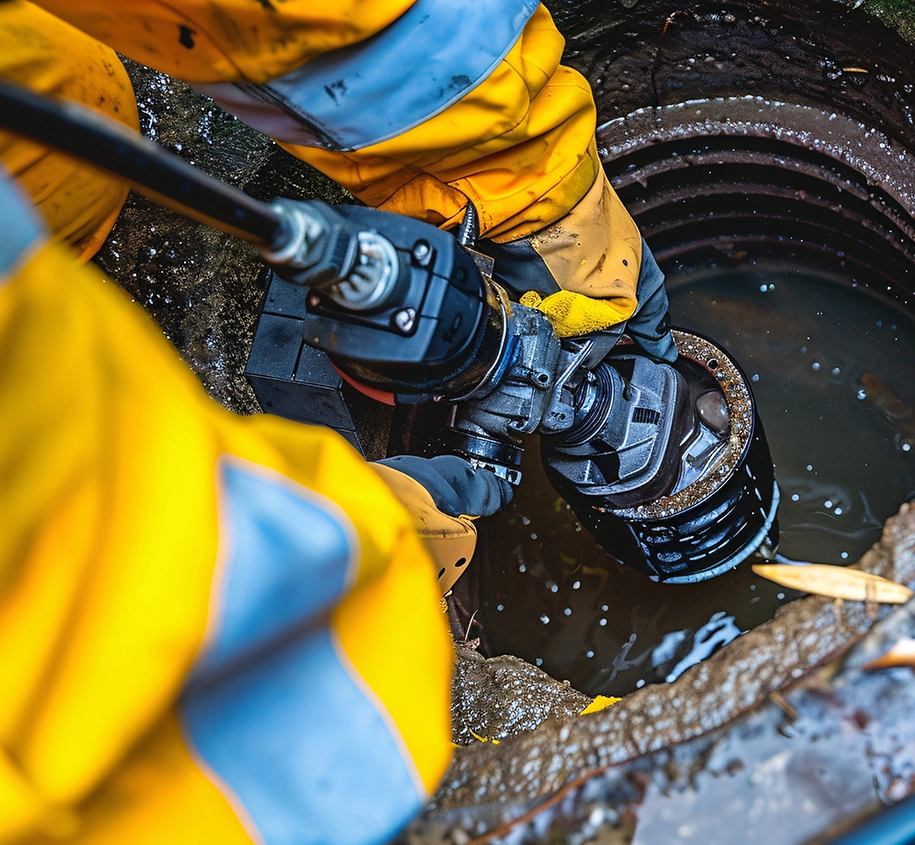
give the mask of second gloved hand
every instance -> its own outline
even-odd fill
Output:
[[[405,455],[380,460],[371,464],[413,516],[417,530],[437,563],[439,583],[443,594],[447,593],[465,570],[473,555],[476,541],[476,529],[472,521],[478,517],[493,515],[512,499],[512,487],[508,482],[483,469],[476,470],[464,459],[451,455],[428,458]]]
[[[604,172],[600,169],[590,190],[564,217],[547,227],[524,238],[505,243],[480,241],[476,248],[494,258],[494,280],[509,290],[522,304],[544,311],[560,338],[598,335],[606,335],[610,346],[624,332],[654,359],[673,362],[678,355],[669,329],[668,304],[664,276],[639,233],[638,228],[611,187]]]
[[[402,455],[381,460],[375,463],[387,466],[413,478],[427,490],[439,510],[452,516],[488,516],[494,514],[507,504],[512,499],[512,485],[487,470],[476,470],[465,459],[452,455],[442,455],[430,459],[409,455]]]

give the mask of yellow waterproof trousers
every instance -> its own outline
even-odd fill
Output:
[[[94,0],[77,4],[43,0],[44,6],[127,55],[187,81],[348,188],[367,204],[447,227],[459,222],[469,201],[479,212],[482,235],[498,243],[525,244],[543,260],[534,280],[509,280],[546,297],[542,306],[561,335],[586,334],[626,321],[636,311],[642,244],[636,226],[602,173],[593,137],[595,108],[587,81],[559,63],[564,42],[545,8],[533,0],[351,0],[345,3],[286,0],[281,4],[243,0],[183,0],[179,4],[140,0],[112,15],[110,4]],[[0,7],[0,75],[8,65],[37,90],[112,109],[125,120],[123,73],[113,72],[111,51],[45,20],[26,0],[9,0]],[[38,180],[53,231],[63,231],[87,254],[99,244],[111,223],[112,187],[100,185],[101,197],[65,187],[73,166],[51,153],[52,177]],[[47,72],[29,74],[36,42],[51,59],[55,40],[64,40],[72,59],[65,75],[70,86],[55,85]],[[0,160],[16,173],[24,169],[3,152],[0,140]]]
[[[530,0],[352,0],[287,0],[281,3],[244,0],[181,0],[177,3],[137,0],[116,9],[103,0],[40,0],[42,6],[129,57],[195,85],[348,188],[369,205],[442,225],[459,221],[468,197],[480,208],[483,235],[509,240],[528,235],[561,217],[584,196],[600,169],[592,144],[596,116],[590,87],[579,74],[559,64],[564,43],[545,8]]]

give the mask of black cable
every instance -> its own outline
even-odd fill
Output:
[[[277,247],[283,225],[279,215],[268,205],[196,169],[178,157],[116,122],[75,104],[52,100],[5,81],[0,81],[0,126],[80,158],[91,164],[123,178],[141,193],[198,221],[253,242]]]

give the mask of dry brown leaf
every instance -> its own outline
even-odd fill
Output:
[[[913,591],[903,585],[860,570],[824,564],[793,565],[789,564],[756,564],[752,566],[754,573],[789,588],[814,594],[847,600],[866,601],[884,604],[902,604],[913,596]]]

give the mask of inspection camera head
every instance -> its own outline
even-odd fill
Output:
[[[433,398],[452,402],[449,449],[517,484],[524,435],[541,434],[542,455],[550,480],[599,542],[624,562],[656,579],[675,583],[704,580],[731,568],[762,545],[775,543],[777,495],[768,450],[749,387],[736,365],[719,346],[687,332],[674,333],[680,355],[674,364],[653,360],[632,343],[620,342],[608,356],[597,355],[593,339],[559,340],[543,312],[512,302],[450,235],[417,221],[364,208],[280,201],[273,206],[289,223],[287,237],[308,246],[262,248],[262,254],[286,277],[309,285],[303,329],[304,342],[326,352],[339,370],[362,386],[392,394],[397,402],[413,404]]]
[[[774,549],[778,542],[777,509],[779,496],[768,446],[750,386],[739,367],[719,345],[694,333],[673,330],[680,356],[673,365],[653,362],[623,342],[594,370],[589,372],[577,388],[575,425],[560,434],[541,438],[543,458],[548,477],[598,542],[628,565],[661,582],[684,583],[706,580],[729,570],[758,549]]]

